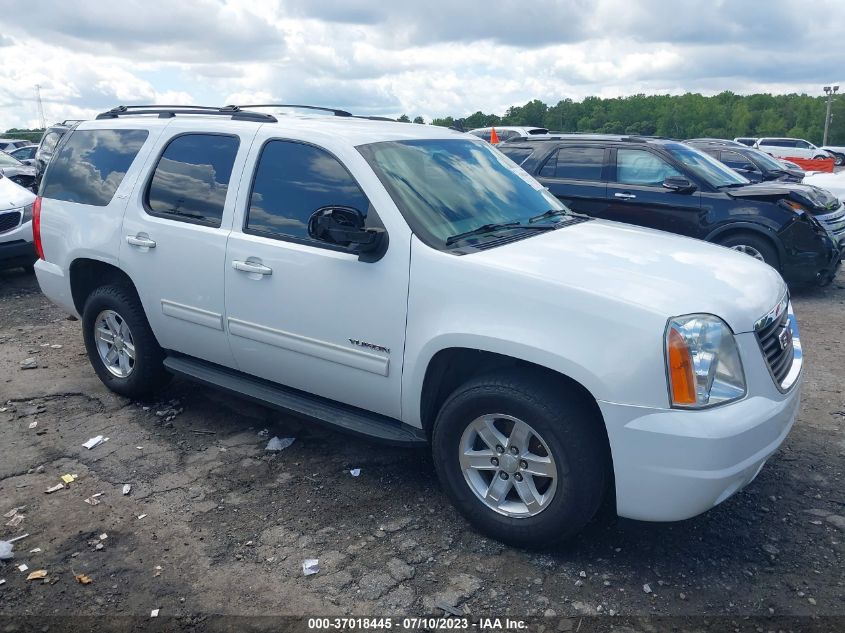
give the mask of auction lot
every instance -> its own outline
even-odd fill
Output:
[[[543,552],[512,549],[478,535],[452,509],[439,487],[427,452],[387,447],[310,425],[228,395],[176,379],[156,402],[134,403],[105,390],[88,363],[78,322],[70,321],[41,295],[34,277],[15,270],[0,272],[0,411],[0,514],[22,506],[23,521],[15,527],[0,524],[0,541],[28,532],[15,546],[15,559],[0,563],[0,612],[7,614],[148,615],[158,608],[162,617],[202,613],[249,615],[288,614],[442,615],[444,611],[528,616],[631,615],[845,615],[845,488],[843,482],[845,447],[845,272],[826,288],[795,289],[793,297],[807,359],[801,413],[792,434],[749,487],[705,515],[677,524],[650,524],[604,517],[563,548]],[[271,437],[296,437],[295,444],[276,454],[264,450]],[[79,476],[68,488],[45,494],[66,473]],[[319,559],[319,573],[305,577],[301,565],[308,558]],[[81,444],[98,434],[110,439],[89,451]],[[47,579],[26,581],[31,570],[47,570]],[[38,360],[36,369],[20,369],[27,357]],[[93,582],[81,585],[74,575],[87,575]],[[84,501],[99,492],[96,506]]]

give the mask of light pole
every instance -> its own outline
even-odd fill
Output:
[[[827,145],[829,125],[831,116],[831,107],[833,98],[835,94],[839,89],[839,85],[832,86],[824,86],[823,89],[827,96],[827,101],[823,140],[822,146]]]

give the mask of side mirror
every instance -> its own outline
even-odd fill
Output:
[[[361,260],[365,259],[364,254],[374,255],[378,254],[377,260],[386,248],[386,232],[381,228],[365,228],[365,218],[361,211],[350,207],[336,206],[328,206],[319,209],[310,216],[308,224],[308,234],[313,239],[345,248],[352,252],[362,254]]]
[[[667,189],[680,193],[684,193],[686,194],[694,192],[698,187],[684,177],[669,177],[663,181],[662,186]]]

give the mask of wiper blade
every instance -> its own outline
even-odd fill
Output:
[[[558,216],[565,215],[569,215],[570,211],[566,209],[550,209],[542,213],[528,218],[528,223],[534,223],[546,219]]]
[[[478,235],[502,229],[520,226],[520,222],[512,221],[514,222],[496,223],[488,223],[467,231],[453,235],[446,239],[446,245],[450,245],[467,237]]]
[[[515,222],[497,223],[489,223],[468,231],[450,236],[445,242],[447,246],[451,245],[458,241],[471,236],[478,235],[504,229],[519,229],[543,231],[557,229],[559,224],[533,225],[514,221]]]

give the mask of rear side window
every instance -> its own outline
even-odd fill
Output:
[[[578,180],[601,181],[605,150],[601,147],[561,147],[556,153],[550,157],[542,169],[540,175],[550,177]]]
[[[310,145],[289,141],[269,141],[263,149],[256,170],[245,227],[247,232],[305,240],[309,239],[307,228],[310,217],[317,210],[327,206],[353,207],[366,216],[370,202],[349,172],[336,158],[324,150]]]
[[[147,130],[100,129],[100,130],[75,130],[50,163],[41,187],[40,195],[47,198],[96,206],[105,206],[109,204],[128,170],[148,136]]]
[[[239,144],[239,136],[208,134],[185,134],[176,137],[169,142],[158,162],[149,185],[146,198],[147,210],[154,215],[217,227],[221,225],[222,216],[232,170]]]

